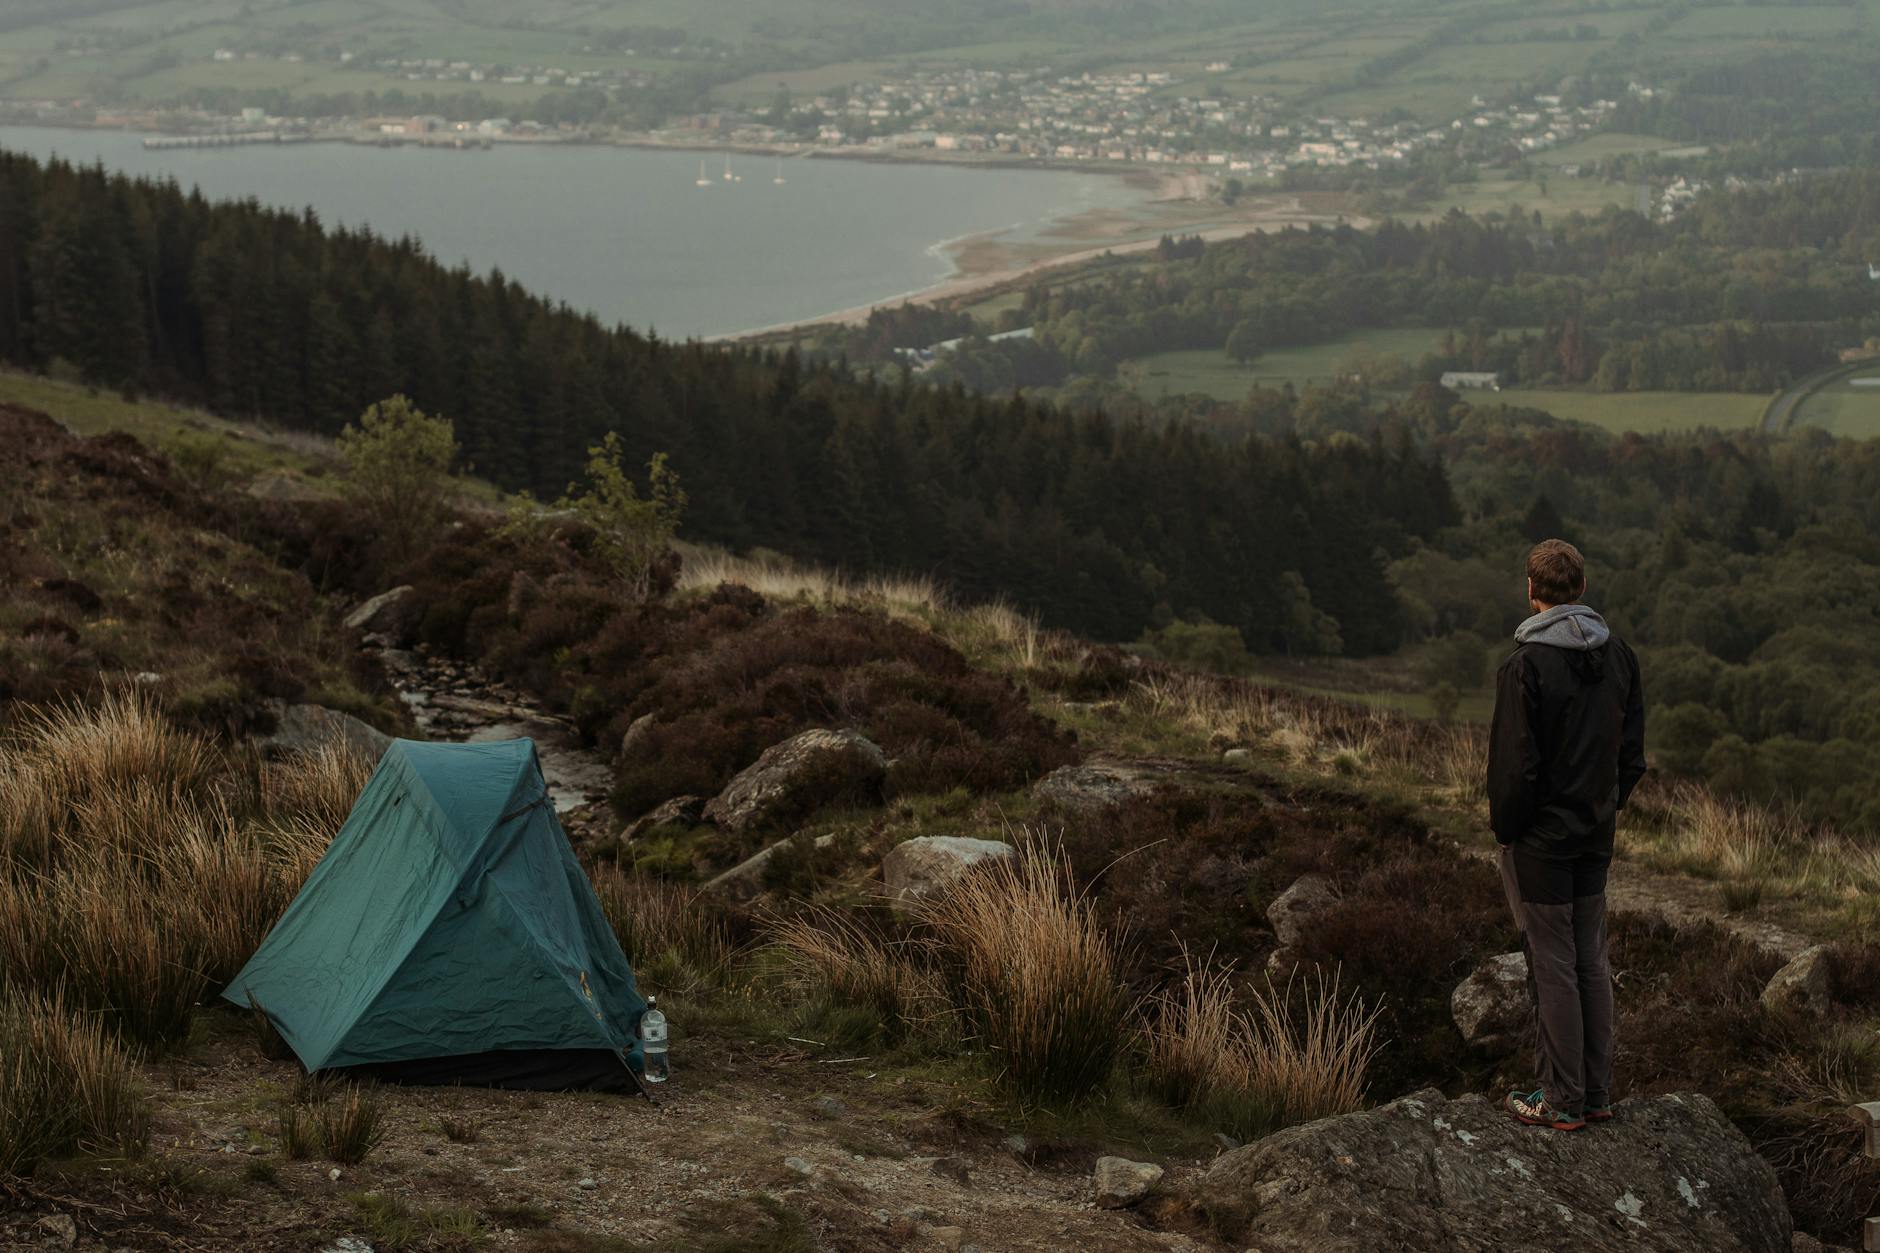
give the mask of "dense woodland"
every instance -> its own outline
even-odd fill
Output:
[[[1833,361],[1841,348],[1880,333],[1880,289],[1868,276],[1866,261],[1880,257],[1880,172],[1794,178],[1733,193],[1708,195],[1669,224],[1618,210],[1546,223],[1536,216],[1473,218],[1457,212],[1426,226],[1387,221],[1373,231],[1319,228],[1258,235],[1197,247],[1193,241],[1167,241],[1154,263],[1126,266],[1071,284],[1034,287],[1005,323],[1036,328],[1036,344],[977,346],[951,368],[968,382],[1001,381],[984,359],[1001,353],[1054,354],[1057,384],[1074,375],[1101,379],[1125,359],[1176,349],[1217,349],[1251,362],[1265,349],[1325,342],[1367,328],[1426,327],[1452,333],[1444,351],[1406,365],[1416,377],[1433,379],[1448,369],[1497,370],[1515,384],[1590,384],[1601,390],[1732,390],[1765,392]]]
[[[1183,425],[1121,424],[1012,399],[858,377],[840,364],[663,342],[556,307],[502,278],[438,266],[415,242],[326,229],[315,219],[244,203],[213,205],[176,188],[8,155],[0,158],[0,361],[205,403],[216,411],[331,435],[375,400],[400,392],[451,421],[475,471],[505,486],[553,496],[579,473],[588,443],[617,430],[633,464],[665,451],[687,487],[689,535],[739,548],[760,546],[848,569],[933,572],[972,598],[1004,597],[1092,637],[1121,640],[1180,615],[1200,615],[1238,627],[1259,650],[1379,652],[1400,644],[1404,625],[1383,568],[1456,516],[1440,466],[1408,440],[1348,439],[1309,447],[1288,439],[1213,439]]]

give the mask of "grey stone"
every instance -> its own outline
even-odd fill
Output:
[[[622,841],[632,841],[659,827],[671,825],[694,826],[701,821],[705,799],[695,796],[682,796],[669,799],[632,822],[620,834]]]
[[[1506,1041],[1508,1033],[1516,1031],[1524,1024],[1530,1009],[1525,954],[1517,952],[1497,956],[1482,964],[1454,989],[1451,999],[1452,1019],[1466,1041],[1484,1045]]]
[[[620,747],[620,754],[623,759],[634,757],[645,746],[656,724],[656,716],[650,712],[635,718],[623,735]]]
[[[400,611],[413,593],[412,585],[401,585],[370,598],[350,613],[344,621],[345,628],[366,633],[392,633]]]
[[[1710,1253],[1768,1253],[1789,1248],[1792,1223],[1775,1173],[1709,1098],[1695,1094],[1664,1095],[1625,1103],[1620,1120],[1591,1132],[1566,1133],[1523,1127],[1480,1094],[1451,1100],[1430,1088],[1372,1110],[1292,1127],[1218,1158],[1191,1187],[1189,1199],[1259,1253],[1367,1253],[1380,1249],[1453,1249],[1706,1250]]]
[[[1234,747],[1223,751],[1222,758],[1224,763],[1234,765],[1244,765],[1251,764],[1253,757],[1251,750],[1243,747]]]
[[[971,1182],[971,1165],[963,1158],[956,1156],[944,1156],[933,1161],[930,1168],[934,1173],[957,1183],[962,1186],[969,1186]]]
[[[363,1239],[351,1236],[342,1236],[320,1251],[323,1253],[375,1253],[374,1247],[370,1243]]]
[[[1772,1012],[1796,1010],[1813,1015],[1824,1013],[1829,1007],[1831,998],[1830,958],[1827,946],[1815,945],[1801,952],[1772,976],[1761,995],[1762,1005]]]
[[[825,1095],[817,1098],[812,1104],[812,1112],[819,1117],[832,1120],[840,1119],[848,1113],[848,1106],[835,1096]]]
[[[55,1243],[57,1247],[71,1248],[76,1245],[79,1233],[75,1219],[71,1215],[63,1213],[54,1213],[41,1218],[38,1222],[37,1226],[47,1239]]]
[[[716,893],[736,899],[748,899],[761,894],[764,889],[764,872],[779,853],[791,844],[794,837],[787,837],[768,846],[736,866],[719,874],[705,884],[703,890]],[[816,838],[812,844],[818,850],[827,848],[837,839],[839,833],[831,832]]]
[[[1306,920],[1337,902],[1338,896],[1330,882],[1322,876],[1310,874],[1299,877],[1267,907],[1266,916],[1274,931],[1280,950],[1290,950],[1299,942]]]
[[[1134,798],[1151,794],[1160,780],[1161,773],[1142,764],[1117,759],[1094,759],[1083,764],[1060,767],[1044,777],[1033,788],[1034,795],[1041,801],[1052,801],[1065,808],[1086,812],[1108,808]]]
[[[795,1156],[785,1157],[783,1164],[786,1168],[800,1175],[807,1177],[815,1173],[815,1167],[804,1159]]]
[[[1011,845],[998,841],[952,836],[929,836],[910,839],[893,848],[881,864],[887,898],[899,908],[912,908],[943,895],[947,888],[975,866],[1016,855]]]
[[[954,1251],[960,1250],[965,1238],[964,1229],[958,1226],[945,1225],[927,1227],[927,1235],[943,1250]]]
[[[391,742],[391,737],[351,715],[311,703],[292,704],[276,700],[268,703],[277,725],[272,733],[256,740],[260,746],[277,753],[313,752],[330,743],[337,742],[375,763]]]
[[[598,1187],[597,1181],[590,1177],[584,1177],[577,1183],[577,1187],[583,1191],[595,1191]]]
[[[847,730],[812,729],[769,748],[705,807],[704,818],[735,834],[790,823],[837,799],[877,797],[889,763],[880,748],[860,734]]]
[[[1135,1204],[1147,1196],[1162,1179],[1164,1171],[1159,1165],[1137,1162],[1114,1156],[1105,1156],[1098,1159],[1094,1174],[1094,1195],[1097,1205],[1106,1208],[1124,1208]]]

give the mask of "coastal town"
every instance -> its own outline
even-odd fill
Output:
[[[1484,165],[1529,159],[1608,127],[1619,102],[1591,96],[1570,79],[1553,89],[1500,100],[1475,95],[1457,115],[1432,122],[1402,110],[1347,116],[1263,95],[1236,94],[1227,61],[1209,63],[1197,74],[1156,68],[1066,74],[1046,66],[1028,69],[952,68],[912,71],[800,96],[781,90],[769,104],[722,105],[664,118],[656,126],[631,125],[619,106],[656,87],[655,75],[634,69],[500,63],[414,56],[363,58],[348,50],[262,50],[218,47],[209,55],[214,65],[325,57],[338,67],[375,74],[386,86],[356,103],[380,106],[354,114],[300,115],[247,105],[231,112],[201,105],[102,107],[84,99],[9,101],[8,120],[139,129],[201,140],[232,135],[259,142],[319,139],[477,147],[504,141],[644,142],[852,155],[1023,160],[1046,163],[1191,167],[1224,179],[1275,180],[1295,170],[1402,170],[1429,153]],[[540,88],[559,104],[506,115],[466,116],[462,106],[485,102],[479,88]],[[1650,100],[1656,88],[1632,81],[1628,94]]]

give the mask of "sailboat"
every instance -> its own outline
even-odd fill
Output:
[[[786,181],[781,168],[781,158],[778,157],[776,163],[776,173],[773,179],[774,185],[784,185]]]
[[[707,187],[712,185],[712,181],[706,174],[705,161],[701,158],[699,175],[695,185],[701,187]]]
[[[742,181],[733,172],[731,166],[730,157],[728,152],[725,159],[725,168],[723,176],[724,181],[729,182]]]

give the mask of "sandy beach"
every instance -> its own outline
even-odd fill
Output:
[[[1155,248],[1164,235],[1198,236],[1211,242],[1255,233],[1347,221],[1358,226],[1367,225],[1322,202],[1315,205],[1296,195],[1246,196],[1230,207],[1212,199],[1213,179],[1199,172],[1146,175],[1139,171],[1126,177],[1156,179],[1156,196],[1136,208],[1090,210],[1062,219],[1038,237],[1017,244],[1007,239],[1007,231],[984,232],[951,242],[945,249],[955,268],[955,274],[927,288],[820,316],[720,337],[724,340],[766,339],[820,326],[862,324],[875,309],[908,304],[955,306],[975,302],[1034,282],[1042,274],[1079,267],[1107,256],[1135,254]]]

